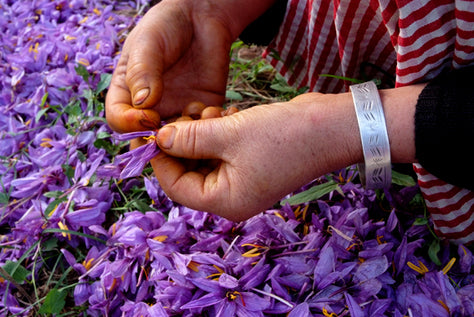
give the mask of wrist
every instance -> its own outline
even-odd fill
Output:
[[[315,159],[310,160],[311,170],[314,171],[313,178],[315,178],[342,168],[364,161],[363,154],[355,111],[350,93],[331,94],[309,93],[300,96],[289,102],[300,103],[303,110],[304,124],[301,125],[304,130],[303,134],[310,140],[309,145],[310,149],[314,152]]]

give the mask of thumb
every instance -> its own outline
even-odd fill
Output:
[[[157,142],[160,148],[168,154],[173,156],[192,159],[213,159],[222,158],[225,145],[230,143],[227,139],[230,134],[228,129],[222,128],[226,118],[216,118],[214,119],[174,122],[163,127],[158,131],[157,138]]]

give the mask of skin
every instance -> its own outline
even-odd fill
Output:
[[[170,198],[191,208],[211,212],[235,221],[246,219],[270,207],[281,198],[317,177],[338,169],[364,161],[355,111],[350,93],[333,94],[307,93],[287,102],[260,106],[214,118],[173,122],[158,130],[157,143],[163,151],[150,162],[160,185]],[[107,119],[111,127],[120,132],[159,128],[159,120],[181,114],[184,107],[192,101],[198,100],[209,106],[220,106],[224,100],[230,45],[246,25],[267,9],[273,1],[247,1],[225,0],[217,1],[165,0],[149,11],[127,39],[106,100]],[[415,104],[424,84],[380,91],[385,113],[391,148],[392,162],[415,162],[414,129]],[[147,92],[145,98],[139,92],[143,87]],[[253,7],[251,14],[243,9]]]

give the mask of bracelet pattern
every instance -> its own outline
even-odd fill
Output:
[[[390,147],[382,104],[375,83],[371,81],[360,84],[350,86],[358,121],[363,151],[365,164],[358,164],[362,182],[367,189],[385,188],[389,187],[391,183],[391,170]]]

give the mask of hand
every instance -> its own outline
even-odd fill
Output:
[[[356,120],[351,99],[339,97],[335,95],[308,94],[289,102],[258,106],[225,117],[194,121],[175,122],[167,125],[159,130],[157,140],[162,152],[151,161],[155,174],[161,186],[171,199],[194,209],[211,212],[236,221],[248,218],[270,207],[285,195],[295,190],[317,177],[362,160]],[[342,118],[338,121],[333,121],[336,115]]]
[[[190,101],[199,100],[209,105],[221,105],[224,100],[228,69],[230,46],[234,38],[228,25],[229,21],[224,10],[218,8],[209,1],[191,1],[187,0],[169,1],[164,0],[150,10],[130,34],[125,42],[120,59],[114,73],[106,100],[106,112],[107,120],[111,128],[119,132],[128,132],[158,128],[161,120],[178,114]]]

